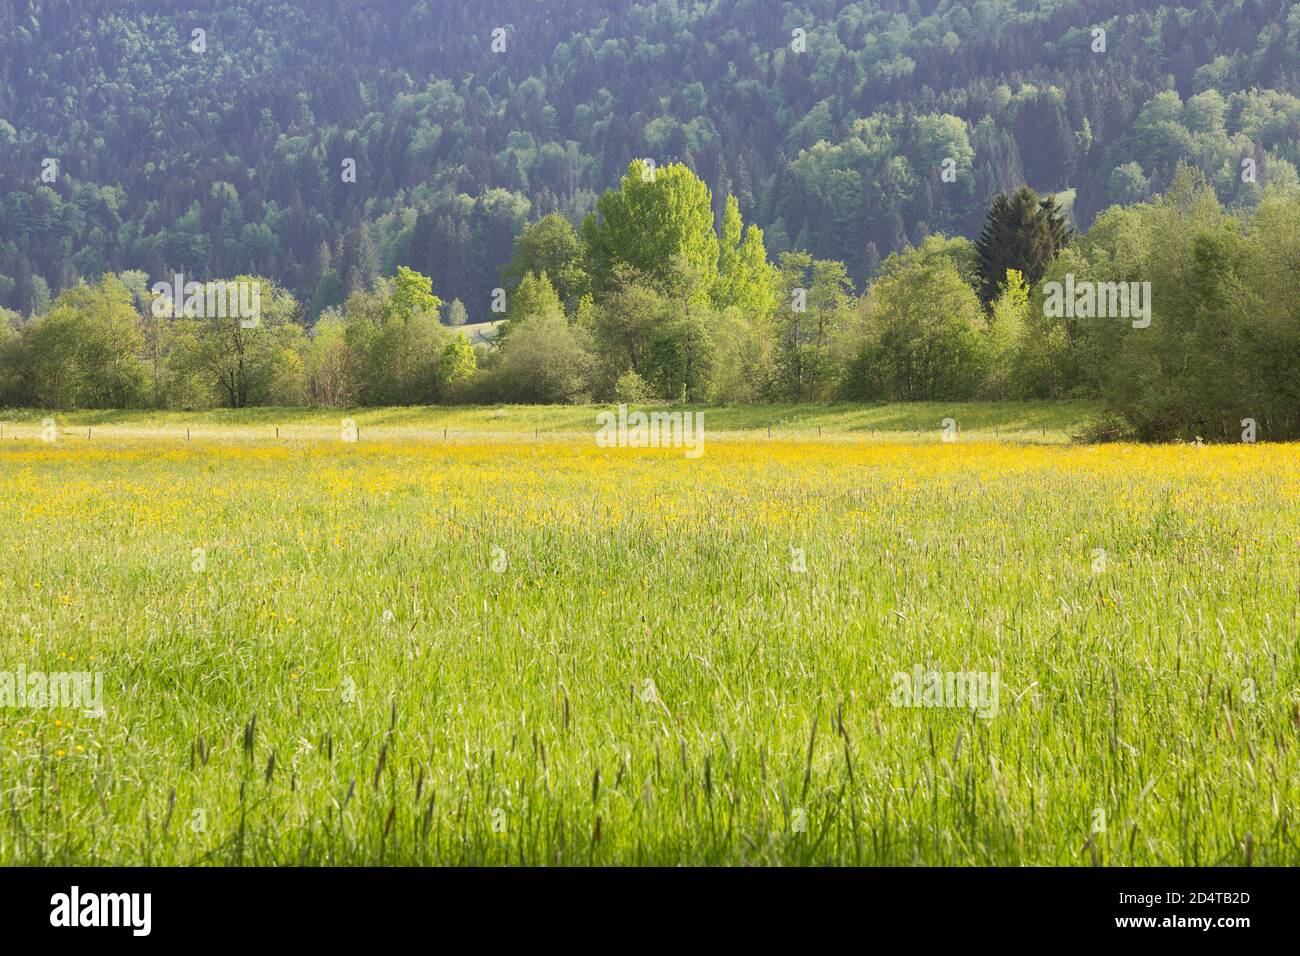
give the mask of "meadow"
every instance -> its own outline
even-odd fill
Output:
[[[1069,440],[1087,407],[1043,405],[708,408],[706,451],[595,447],[593,409],[400,409],[357,412],[358,442],[340,441],[339,412],[83,413],[59,415],[57,441],[41,440],[42,412],[0,414],[0,670],[102,673],[104,712],[0,705],[0,864],[713,864],[1294,865],[1300,862],[1300,449],[1295,445],[1080,445]],[[973,673],[997,681],[992,708],[930,697],[900,704],[900,674]],[[959,441],[941,441],[939,418],[963,422]]]

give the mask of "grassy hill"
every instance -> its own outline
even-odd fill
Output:
[[[452,331],[466,334],[472,345],[490,345],[494,339],[499,328],[505,320],[497,320],[484,322],[467,324],[459,327],[453,327]]]

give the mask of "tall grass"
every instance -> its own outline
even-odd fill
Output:
[[[65,710],[0,708],[0,862],[34,864],[1244,864],[1297,864],[1300,719],[1296,556],[1300,543],[1300,460],[1295,446],[1085,447],[967,440],[849,441],[843,435],[711,438],[696,462],[676,450],[597,449],[589,437],[369,440],[364,412],[358,444],[244,433],[238,440],[175,437],[169,417],[105,420],[112,433],[0,441],[0,669],[102,671],[106,717]],[[916,668],[997,673],[1002,691],[993,717],[960,708],[895,706],[893,676]]]

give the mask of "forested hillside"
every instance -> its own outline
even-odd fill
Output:
[[[46,312],[58,292],[106,273],[142,272],[151,284],[179,272],[198,280],[250,274],[269,277],[294,297],[302,325],[404,265],[427,276],[444,304],[459,300],[469,321],[489,320],[493,294],[524,225],[556,212],[577,225],[638,157],[688,166],[708,185],[717,227],[730,194],[744,219],[763,228],[769,256],[795,249],[844,264],[853,291],[862,291],[887,256],[938,232],[975,238],[992,197],[1026,182],[1040,193],[1058,193],[1081,229],[1110,203],[1138,203],[1168,189],[1180,160],[1199,168],[1225,205],[1254,207],[1265,184],[1295,183],[1300,154],[1300,4],[1271,0],[1171,4],[1137,1],[941,0],[642,2],[408,2],[404,0],[169,4],[136,0],[0,0],[0,306],[24,315]],[[1240,163],[1253,158],[1258,176],[1243,180]]]

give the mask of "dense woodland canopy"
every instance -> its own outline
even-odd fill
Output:
[[[712,2],[201,4],[181,12],[159,2],[0,2],[0,403],[65,407],[615,400],[739,401],[1104,396],[1115,413],[1106,434],[1232,437],[1238,417],[1257,417],[1264,437],[1297,434],[1300,93],[1300,4],[1268,0],[1174,5],[1131,2]],[[1152,281],[1153,326],[1044,315],[1044,285],[1068,274],[1100,281]],[[262,291],[259,327],[157,311],[150,289],[180,272],[191,281],[248,280]],[[491,347],[456,333],[455,326],[505,318]]]
[[[770,254],[796,249],[841,262],[859,292],[887,255],[936,232],[975,238],[992,197],[1026,182],[1040,193],[1073,191],[1073,215],[1081,227],[1112,202],[1138,202],[1167,188],[1180,160],[1202,169],[1225,203],[1252,205],[1260,190],[1236,176],[1243,155],[1259,161],[1259,183],[1295,180],[1300,154],[1300,5],[1274,0],[1173,4],[1134,0],[978,0],[630,2],[409,2],[405,0],[167,4],[142,0],[0,0],[0,305],[30,315],[68,286],[108,271],[143,270],[154,280],[180,270],[201,280],[250,272],[272,278],[305,306],[308,320],[402,264],[430,276],[444,301],[461,300],[471,321],[485,321],[513,240],[525,224],[557,211],[577,224],[636,157],[687,164],[709,186],[719,223],[726,195],[736,196],[742,216],[764,228]],[[1092,27],[1106,29],[1106,52],[1093,52]],[[58,180],[41,182],[46,158],[57,160]],[[341,181],[345,158],[356,160],[356,183]],[[954,159],[955,183],[940,180],[940,165]],[[491,50],[495,28],[505,29],[505,52]],[[206,51],[192,50],[195,28],[206,30]],[[794,30],[805,30],[803,53],[792,50]]]

